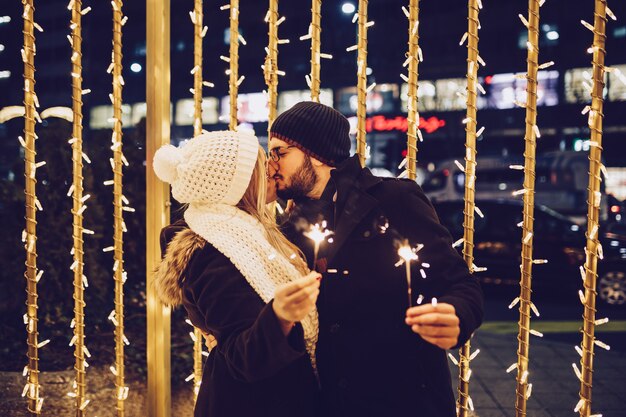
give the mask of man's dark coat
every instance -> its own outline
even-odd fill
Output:
[[[423,340],[404,323],[408,305],[405,266],[396,267],[398,246],[405,238],[414,246],[422,244],[418,260],[412,263],[412,299],[414,306],[418,297],[428,304],[435,296],[439,303],[453,304],[460,319],[461,331],[457,347],[462,346],[481,323],[483,315],[483,299],[479,283],[470,273],[464,261],[453,248],[451,235],[439,222],[435,211],[421,189],[414,181],[378,178],[361,167],[357,157],[352,157],[331,172],[331,179],[321,199],[298,201],[283,229],[286,235],[303,250],[310,262],[313,258],[313,243],[302,234],[309,223],[327,220],[329,229],[333,230],[332,243],[322,243],[317,266],[325,271],[318,301],[320,328],[317,350],[317,364],[321,382],[323,415],[335,417],[356,416],[392,416],[455,417],[455,403],[445,351]]]

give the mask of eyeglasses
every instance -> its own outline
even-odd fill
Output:
[[[274,148],[269,151],[269,155],[271,159],[274,163],[279,161],[281,157],[285,155],[284,153],[282,154],[278,152],[286,150],[288,149],[296,147],[294,146],[289,146],[283,147],[285,146],[281,147],[278,147]]]

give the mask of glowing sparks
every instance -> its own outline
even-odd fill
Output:
[[[321,225],[317,223],[311,226],[310,230],[304,233],[304,236],[312,240],[315,244],[319,245],[322,242],[329,236],[333,233],[325,228],[327,223],[324,221]]]
[[[398,254],[402,259],[401,263],[398,266],[405,262],[410,262],[418,259],[418,257],[414,250],[410,246],[406,245],[402,245],[398,250]]]
[[[317,223],[311,226],[309,230],[303,233],[305,237],[311,239],[314,243],[314,257],[313,268],[315,268],[319,251],[320,244],[325,241],[327,237],[333,234],[333,232],[326,229],[327,223],[325,220],[321,224]]]
[[[420,244],[413,248],[408,244],[408,240],[405,239],[401,246],[399,247],[397,252],[401,259],[394,265],[397,267],[405,263],[405,271],[407,283],[407,288],[408,302],[409,306],[412,306],[412,297],[411,274],[411,262],[417,260],[418,258],[417,252],[424,246]],[[420,273],[422,278],[426,278],[426,274],[424,270],[420,268]],[[421,301],[418,298],[418,305]],[[420,294],[420,298],[424,299],[423,298]],[[434,302],[436,306],[436,299]]]

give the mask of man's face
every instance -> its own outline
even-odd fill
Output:
[[[277,192],[278,196],[284,199],[294,199],[307,196],[313,189],[317,181],[317,175],[309,157],[299,149],[277,138],[271,138],[269,145],[270,160],[269,165],[269,174],[275,179]],[[275,157],[279,157],[279,161],[274,161]]]

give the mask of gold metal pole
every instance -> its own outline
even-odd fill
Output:
[[[357,142],[356,153],[358,154],[361,166],[365,167],[366,157],[366,117],[367,77],[366,73],[367,65],[367,12],[368,0],[359,0],[358,17],[358,35],[357,82],[358,103],[357,112]]]
[[[170,142],[170,0],[147,0],[147,70],[146,74],[147,116],[146,181],[146,243],[147,309],[147,351],[148,373],[148,416],[153,417],[169,417],[171,413],[171,400],[170,325],[170,309],[159,302],[153,283],[155,270],[161,258],[159,235],[161,229],[169,223],[169,189],[166,183],[159,181],[153,170],[153,156],[159,147]]]
[[[464,221],[463,256],[470,271],[474,273],[474,258],[473,254],[474,246],[475,181],[476,163],[477,96],[478,46],[478,24],[479,5],[478,0],[469,0],[468,5],[467,83],[466,114],[465,124],[466,136],[465,179],[465,196]],[[473,409],[469,393],[470,360],[471,350],[470,340],[460,350],[459,366],[458,405],[458,416],[467,417],[469,409]]]
[[[607,13],[606,0],[596,0],[595,3],[592,52],[593,76],[592,100],[588,123],[591,133],[591,137],[588,197],[588,212],[585,272],[584,315],[582,346],[580,400],[576,407],[581,417],[588,417],[591,413],[594,343],[597,343],[594,335],[595,327],[595,312],[597,269],[598,258],[602,257],[600,244],[598,240],[599,216],[599,208],[601,200],[600,184],[601,180],[602,129],[603,119],[603,96],[605,68],[604,64],[606,52],[605,48]]]
[[[85,376],[85,356],[89,354],[85,346],[84,321],[84,289],[87,285],[87,281],[84,275],[84,262],[83,235],[89,233],[83,226],[83,213],[86,207],[84,203],[87,196],[83,196],[83,159],[88,160],[83,152],[82,141],[82,6],[82,0],[73,0],[71,4],[72,52],[72,85],[73,119],[72,155],[73,163],[73,210],[73,260],[72,268],[74,275],[74,334],[73,339],[75,363],[74,368],[76,376],[74,390],[75,397],[76,417],[82,417],[85,413],[85,409],[89,401],[85,397],[86,385]]]
[[[268,119],[268,140],[270,137],[270,133],[271,126],[276,116],[277,109],[278,65],[278,0],[270,0],[268,14],[268,52],[264,66],[264,76],[267,87],[268,95],[269,118]]]
[[[533,237],[535,170],[536,140],[539,135],[536,123],[537,115],[537,84],[539,41],[539,16],[540,0],[529,0],[528,25],[527,64],[527,94],[526,111],[524,184],[523,193],[522,262],[521,266],[518,347],[516,397],[516,417],[522,417],[526,415],[526,406],[528,395],[528,374],[531,296]]]
[[[319,103],[320,87],[321,82],[320,78],[321,42],[321,8],[322,0],[312,0],[312,4],[311,11],[312,15],[311,26],[311,71],[310,78],[311,100]]]
[[[35,118],[37,114],[35,106],[36,99],[35,90],[34,65],[35,47],[34,24],[34,0],[24,0],[23,5],[24,79],[24,100],[25,114],[24,118],[25,186],[25,211],[26,227],[23,236],[26,252],[25,272],[27,300],[27,309],[24,319],[27,329],[28,380],[25,390],[28,396],[28,411],[36,415],[40,415],[42,398],[39,398],[40,387],[39,383],[38,356],[38,331],[37,254],[36,243],[37,239],[36,228],[36,181]]]
[[[203,68],[202,64],[203,54],[203,0],[195,0],[193,15],[195,19],[194,24],[194,67],[192,71],[194,76],[194,137],[199,136],[202,132],[202,126],[203,74]],[[193,356],[194,360],[194,398],[196,401],[202,379],[203,363],[202,357],[203,341],[202,332],[198,328],[194,327],[194,352]]]
[[[407,177],[413,181],[416,177],[416,170],[417,138],[419,127],[418,96],[418,84],[419,44],[419,0],[410,0],[409,8],[408,47],[408,55],[407,59],[408,67],[408,118],[407,145]]]
[[[230,117],[229,130],[236,130],[238,124],[237,113],[237,103],[238,89],[239,85],[243,80],[239,79],[238,70],[238,62],[239,58],[238,54],[239,40],[238,23],[239,25],[239,0],[230,0],[230,51],[229,55],[230,63],[229,86],[230,106]]]
[[[114,124],[112,139],[113,164],[114,244],[114,263],[113,270],[115,286],[114,292],[115,302],[114,319],[115,329],[115,364],[116,408],[118,417],[123,417],[125,413],[124,402],[128,395],[128,389],[125,385],[124,343],[126,339],[124,335],[124,293],[123,288],[125,280],[123,246],[123,234],[125,230],[123,215],[125,197],[123,195],[123,163],[124,159],[122,151],[122,93],[124,82],[122,75],[122,14],[123,0],[115,0],[111,3],[113,10],[113,38],[112,77]]]

